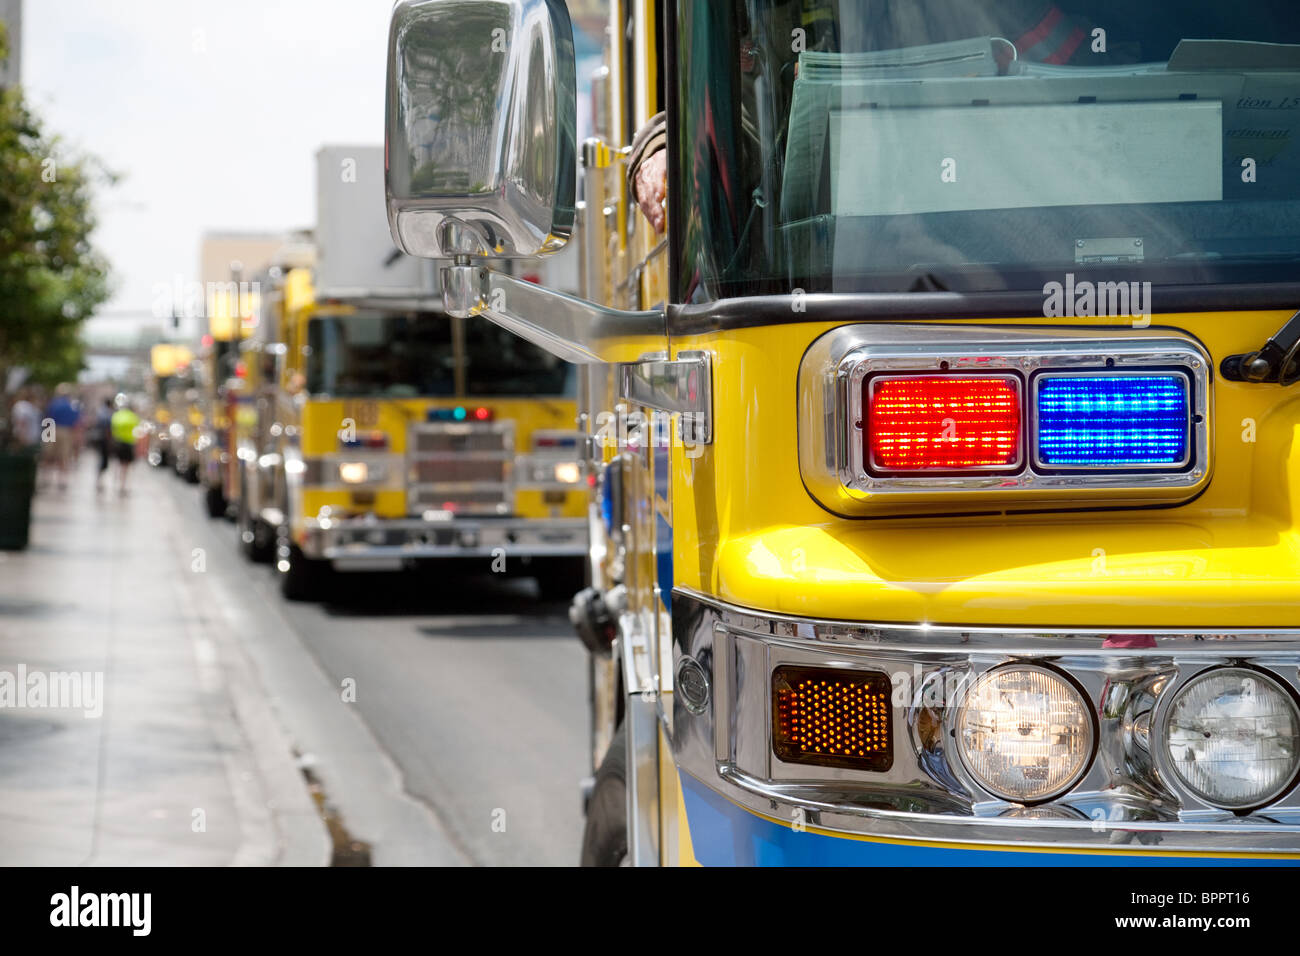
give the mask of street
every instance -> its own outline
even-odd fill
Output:
[[[199,491],[163,470],[136,463],[129,496],[95,495],[87,455],[68,492],[45,489],[35,499],[31,548],[0,563],[0,660],[57,670],[102,667],[105,674],[103,718],[70,717],[62,726],[76,734],[45,735],[37,771],[31,764],[36,751],[9,748],[0,770],[0,850],[5,862],[120,863],[131,852],[112,835],[127,829],[157,844],[156,862],[296,862],[355,861],[357,854],[339,856],[341,833],[373,864],[571,865],[577,862],[582,823],[578,782],[588,772],[584,655],[567,622],[564,603],[540,604],[529,579],[366,574],[341,579],[326,605],[286,603],[268,566],[250,564],[238,553],[233,525],[203,516]],[[241,838],[196,858],[193,843],[166,821],[184,813],[198,752],[168,734],[196,734],[225,763]],[[177,697],[172,715],[190,706],[190,691],[210,698],[189,713],[184,731],[163,726],[163,718],[132,725],[125,718],[165,691]],[[61,835],[61,851],[19,835],[33,822]],[[326,820],[309,821],[308,781],[319,784]],[[62,639],[38,655],[25,622]],[[22,744],[27,715],[6,715],[6,739]],[[63,577],[73,600],[54,594],[46,570]],[[215,836],[224,813],[208,809],[208,836]],[[105,802],[109,791],[132,796],[128,807]],[[11,796],[25,793],[31,802],[21,813]],[[51,794],[76,811],[56,813]],[[269,821],[257,806],[259,792],[271,809]],[[171,673],[159,670],[159,654],[167,652]],[[189,635],[194,654],[175,650]]]

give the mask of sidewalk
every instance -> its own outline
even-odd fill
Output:
[[[328,860],[328,838],[293,761],[293,755],[240,655],[224,653],[211,631],[220,618],[204,605],[203,550],[187,539],[163,482],[175,480],[139,461],[133,467],[131,494],[94,493],[94,455],[84,454],[67,492],[44,486],[34,502],[31,544],[26,552],[0,552],[0,865],[142,865],[318,864]]]

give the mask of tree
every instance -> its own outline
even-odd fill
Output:
[[[79,332],[83,323],[109,295],[107,261],[92,247],[91,236],[96,224],[92,208],[95,183],[114,180],[93,158],[69,155],[57,138],[49,135],[23,98],[21,88],[0,89],[0,389],[5,388],[12,368],[27,368],[27,381],[49,385],[74,378],[84,364]],[[0,60],[7,55],[5,34],[0,23]]]

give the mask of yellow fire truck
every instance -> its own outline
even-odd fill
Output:
[[[605,67],[597,77],[594,137],[577,149],[573,28],[561,0],[403,0],[392,14],[387,109],[388,205],[394,239],[409,253],[451,260],[441,273],[448,314],[485,317],[590,370],[583,405],[600,468],[589,591],[574,605],[574,619],[594,656],[596,751],[607,741],[589,798],[584,862],[715,864],[950,863],[1294,864],[1300,857],[1300,450],[1300,230],[1300,164],[1290,112],[1300,101],[1300,10],[1290,1],[1130,7],[1096,2],[836,2],[765,0],[615,0]],[[625,182],[627,143],[664,109],[667,237],[654,233]],[[519,283],[499,263],[560,248],[577,221],[586,263],[586,301]]]
[[[204,491],[204,506],[209,518],[227,517],[232,503],[238,464],[235,453],[236,427],[249,428],[250,388],[245,381],[248,369],[241,356],[241,343],[254,331],[260,310],[260,294],[251,282],[232,282],[211,288],[207,297],[208,333],[201,339],[198,374],[202,422],[195,443],[196,469]]]
[[[570,597],[581,587],[588,544],[586,454],[576,424],[576,368],[491,324],[450,318],[418,287],[423,262],[394,258],[382,213],[382,152],[376,147],[324,147],[318,155],[317,261],[314,269],[292,268],[271,285],[258,329],[243,352],[251,423],[237,441],[240,537],[250,558],[274,558],[285,595],[294,600],[317,597],[330,571],[391,570],[434,562],[536,578],[544,597]],[[356,196],[370,200],[359,211]]]
[[[288,272],[249,351],[248,375],[259,382],[251,397],[259,422],[236,452],[243,474],[238,511],[241,537],[250,558],[274,558],[285,594],[293,600],[318,597],[328,570],[390,570],[425,562],[461,559],[467,566],[535,576],[545,596],[569,596],[582,585],[582,560],[587,548],[585,473],[578,437],[572,426],[576,413],[573,367],[502,331],[427,311],[434,303],[406,309],[315,298],[309,271]]]
[[[151,347],[151,365],[152,377],[148,388],[152,410],[149,423],[149,439],[147,459],[152,465],[160,467],[174,467],[177,446],[184,433],[183,426],[176,420],[174,405],[177,395],[184,391],[192,354],[187,346],[169,343],[161,343]]]
[[[204,434],[203,395],[203,363],[199,352],[183,369],[179,370],[168,396],[173,466],[176,474],[189,483],[198,483],[200,479],[200,463],[202,440]]]

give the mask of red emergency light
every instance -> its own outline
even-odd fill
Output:
[[[1013,376],[975,375],[878,376],[866,382],[864,436],[869,468],[878,473],[992,471],[1018,468],[1022,458],[1022,408],[1020,382]]]

